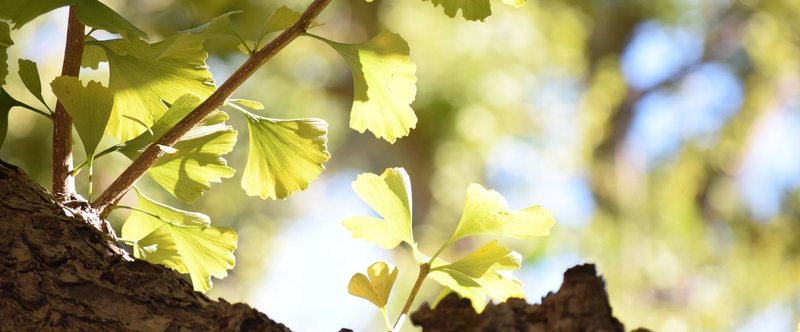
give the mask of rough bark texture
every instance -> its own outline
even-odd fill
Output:
[[[613,315],[608,300],[603,279],[597,275],[594,265],[587,264],[574,267],[565,272],[563,284],[557,293],[551,293],[544,297],[541,304],[529,304],[521,299],[513,299],[501,304],[490,304],[480,315],[475,313],[469,301],[452,294],[443,299],[434,310],[426,303],[410,317],[414,324],[423,327],[423,331],[435,332],[444,331],[539,331],[570,332],[574,331],[607,332],[623,332],[625,327]]]
[[[77,200],[61,205],[54,202],[49,194],[16,167],[0,161],[0,331],[123,331],[128,330],[151,331],[219,330],[230,331],[290,331],[286,327],[244,304],[230,304],[221,299],[218,303],[192,290],[192,286],[173,271],[141,261],[134,261],[112,240],[110,227],[91,210],[86,202]]]

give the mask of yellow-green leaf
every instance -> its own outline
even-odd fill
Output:
[[[136,243],[134,255],[153,263],[162,264],[183,273],[189,273],[195,290],[202,292],[209,290],[212,284],[210,277],[223,278],[227,275],[227,270],[233,268],[236,260],[232,252],[236,249],[237,235],[230,227],[209,227],[209,218],[203,214],[176,209],[150,199],[137,190],[138,205],[128,218],[122,228],[122,236]]]
[[[299,20],[301,13],[290,9],[285,6],[281,6],[272,13],[272,14],[263,25],[262,30],[258,37],[259,45],[263,37],[270,33],[284,30],[290,27]]]
[[[243,107],[255,110],[263,110],[265,106],[261,103],[257,101],[242,99],[228,99],[227,102],[236,106]]]
[[[232,15],[240,13],[242,11],[233,11],[218,16],[209,22],[203,25],[187,30],[179,32],[165,41],[168,45],[158,57],[159,59],[168,56],[174,52],[186,47],[192,48],[198,42],[202,44],[207,39],[224,37],[240,39],[240,37],[234,28],[230,19]]]
[[[231,127],[224,124],[228,117],[225,112],[215,111],[210,114],[199,124],[193,128],[174,145],[175,153],[165,155],[160,158],[153,167],[148,170],[147,174],[168,191],[177,198],[190,203],[201,197],[204,191],[209,189],[212,182],[220,182],[222,178],[228,178],[234,175],[235,170],[227,166],[227,162],[221,156],[231,151],[236,142],[237,132]],[[141,151],[173,126],[202,102],[198,96],[187,94],[176,100],[165,114],[154,124],[150,130],[127,142],[120,151],[131,159],[137,158]]]
[[[388,168],[380,176],[370,173],[366,173],[359,175],[352,185],[356,193],[374,210],[384,219],[369,217],[353,217],[343,221],[343,225],[351,231],[353,237],[363,239],[374,243],[386,249],[392,249],[404,241],[413,247],[415,246],[412,233],[411,214],[412,209],[411,200],[411,189],[409,177],[404,168]]]
[[[367,275],[360,273],[355,274],[351,279],[348,285],[348,293],[355,296],[365,299],[373,303],[379,308],[385,308],[394,283],[398,274],[398,269],[384,262],[376,262],[367,269]]]
[[[35,18],[54,9],[72,4],[76,0],[41,0],[31,1],[9,0],[0,0],[0,19],[10,20],[14,24],[13,28],[18,29]]]
[[[208,97],[215,89],[211,76],[205,63],[208,54],[202,50],[203,40],[192,40],[173,47],[174,39],[170,39],[154,44],[149,44],[140,40],[118,39],[114,40],[87,42],[86,47],[100,47],[104,50],[109,63],[110,73],[109,86],[115,95],[114,111],[107,132],[123,141],[131,139],[144,132],[158,120],[166,110],[161,101],[172,103],[181,96],[188,93],[193,93],[203,98]],[[172,50],[165,56],[167,49]]]
[[[72,5],[76,6],[76,16],[80,22],[88,26],[124,35],[130,38],[138,37],[147,38],[146,34],[117,13],[99,1],[97,0],[38,0],[34,1],[2,0],[0,3],[0,19],[8,19],[14,23],[14,29],[18,29],[28,22],[41,15],[60,7]]]
[[[71,76],[60,76],[51,82],[51,87],[54,93],[71,117],[83,144],[87,156],[91,159],[102,137],[110,117],[114,102],[114,96],[109,88],[102,86],[99,82],[91,81],[84,87],[77,77]]]
[[[147,39],[147,34],[135,26],[126,19],[99,1],[95,0],[73,0],[77,8],[76,15],[79,21],[87,26],[108,31],[114,33],[121,34],[129,38],[134,38],[139,37]]]
[[[518,211],[510,211],[504,198],[494,190],[486,190],[482,185],[472,183],[468,188],[465,205],[462,216],[451,241],[455,241],[462,238],[475,235],[499,235],[522,239],[538,236],[546,236],[554,223],[554,219],[549,211],[539,206],[534,206]]]
[[[491,15],[490,0],[430,0],[435,7],[442,6],[446,15],[452,18],[454,18],[458,11],[461,11],[463,18],[474,21],[478,20],[482,21],[486,18]],[[515,1],[513,0],[503,0],[506,1]]]
[[[461,297],[470,299],[474,309],[479,313],[485,308],[487,297],[498,301],[504,301],[511,297],[524,297],[520,281],[512,276],[509,271],[519,269],[521,258],[519,254],[497,244],[497,241],[493,241],[453,263],[449,263],[439,259],[434,263],[429,276],[445,287],[445,292],[450,291],[456,292]]]
[[[43,104],[45,104],[42,94],[42,90],[39,72],[38,68],[36,63],[30,60],[24,59],[18,59],[18,73],[24,85],[29,91],[35,97]]]
[[[8,73],[8,67],[7,60],[8,58],[7,49],[14,44],[12,39],[10,37],[10,30],[9,25],[5,22],[0,21],[0,86],[5,85],[5,79]]]
[[[438,266],[434,266],[432,270],[456,270],[472,278],[479,278],[491,269],[498,270],[515,270],[520,268],[521,260],[521,256],[517,253],[502,246],[498,245],[497,240],[493,240],[482,247],[455,262]]]
[[[98,46],[91,45],[92,42],[96,42],[97,40],[91,36],[87,36],[85,40],[85,46],[83,50],[83,54],[81,60],[81,67],[85,68],[98,69],[100,62],[108,62],[108,59],[103,48]]]
[[[354,81],[354,99],[351,112],[350,127],[362,133],[367,130],[393,144],[398,138],[408,135],[417,122],[417,118],[410,104],[414,101],[416,93],[416,65],[409,59],[409,49],[407,43],[397,34],[384,32],[361,44],[342,44],[317,37],[331,46],[343,57],[350,67]]]
[[[324,168],[323,163],[329,159],[330,155],[327,150],[327,123],[320,119],[304,119],[278,120],[261,117],[244,111],[248,124],[250,141],[248,159],[241,182],[242,187],[248,195],[265,198],[283,199],[295,192],[306,189],[311,181],[318,177]]]

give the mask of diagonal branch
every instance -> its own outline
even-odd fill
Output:
[[[72,121],[61,102],[57,102],[53,123],[54,128],[53,132],[52,173],[52,191],[55,197],[62,197],[69,196],[75,192],[74,178],[71,174],[72,162]],[[80,66],[82,56],[85,27],[76,17],[76,6],[72,5],[69,10],[68,24],[62,71],[62,76],[79,76]]]
[[[107,215],[110,206],[116,203],[132,186],[165,152],[157,146],[161,145],[171,147],[185,134],[214,110],[222,105],[233,92],[240,86],[259,68],[302,33],[305,32],[322,10],[329,4],[331,0],[315,0],[305,11],[297,22],[256,53],[245,62],[210,96],[177,124],[151,145],[104,191],[92,205],[103,216]]]

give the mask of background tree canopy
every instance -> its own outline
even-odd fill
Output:
[[[800,316],[800,192],[800,155],[796,150],[800,135],[800,3],[794,0],[652,0],[530,0],[521,10],[497,4],[485,23],[449,19],[427,1],[335,1],[313,32],[345,42],[362,42],[386,29],[401,34],[411,47],[411,56],[417,65],[416,129],[393,145],[347,128],[353,81],[346,64],[331,48],[307,38],[299,39],[255,75],[234,97],[259,100],[274,117],[318,117],[330,122],[328,147],[332,156],[320,178],[286,201],[264,201],[246,196],[239,188],[241,171],[188,207],[208,214],[219,226],[235,226],[240,237],[236,268],[209,295],[252,304],[273,318],[299,330],[367,329],[381,322],[367,302],[347,295],[347,283],[352,273],[377,260],[395,260],[401,268],[397,292],[405,293],[414,279],[412,258],[399,251],[396,258],[365,242],[354,240],[340,222],[348,216],[371,213],[349,186],[357,174],[404,166],[412,178],[416,235],[422,243],[441,243],[460,217],[466,185],[474,181],[500,191],[514,210],[537,202],[553,211],[558,221],[550,237],[523,241],[503,240],[526,258],[519,276],[531,301],[558,287],[563,269],[583,261],[594,261],[606,279],[615,315],[629,327],[643,326],[662,331],[719,330],[792,330]],[[170,33],[200,25],[226,11],[245,10],[231,17],[235,25],[256,35],[265,17],[284,2],[227,0],[122,1],[105,1],[157,40]],[[11,112],[9,133],[0,158],[20,166],[42,184],[49,183],[49,139],[50,122],[30,112]],[[15,47],[9,49],[9,73],[16,73],[17,57],[38,61],[44,80],[58,75],[67,12],[64,8],[37,19],[15,33]],[[209,65],[216,80],[225,79],[246,56],[232,51],[236,45],[210,42]],[[99,186],[107,186],[128,163],[123,155],[97,160],[94,177]],[[37,103],[23,89],[18,76],[9,74],[9,93],[29,104]],[[230,164],[245,165],[247,152],[243,147],[229,154]],[[434,297],[439,288],[428,282],[418,302]],[[103,80],[105,66],[96,71],[84,71],[82,78]],[[146,178],[154,199],[170,195]],[[460,243],[464,252],[486,241]],[[126,215],[116,212],[110,216],[119,223]],[[55,97],[47,90],[44,97],[51,105]]]

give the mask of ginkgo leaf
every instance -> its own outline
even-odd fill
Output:
[[[72,5],[76,6],[76,16],[80,22],[88,26],[128,36],[130,38],[137,36],[143,38],[147,38],[146,34],[120,15],[99,1],[95,0],[48,0],[26,1],[6,0],[0,2],[0,18],[11,20],[14,24],[14,29],[18,29],[28,22],[41,15],[60,7]]]
[[[12,107],[19,106],[23,105],[18,101],[9,95],[5,90],[0,88],[0,147],[2,147],[5,138],[7,133],[8,125],[8,116]]]
[[[5,22],[0,21],[0,86],[5,85],[5,79],[8,73],[8,66],[7,62],[8,58],[7,49],[14,44],[10,36],[10,30],[9,25]]]
[[[223,123],[228,119],[227,113],[216,111],[210,114],[199,124],[182,137],[180,141],[173,146],[175,153],[165,155],[160,158],[152,168],[148,169],[147,174],[168,191],[177,198],[190,203],[201,197],[204,191],[209,189],[212,182],[220,182],[222,178],[228,178],[234,175],[235,170],[227,166],[227,162],[221,156],[231,151],[236,142],[237,131]],[[187,94],[176,100],[165,114],[152,126],[151,130],[125,143],[119,151],[132,159],[137,158],[141,151],[172,127],[202,102],[199,97],[191,94]]]
[[[134,241],[140,249],[134,250],[134,255],[153,263],[162,264],[183,273],[189,272],[195,290],[202,292],[209,290],[212,284],[209,277],[224,278],[227,274],[227,270],[233,268],[236,260],[232,252],[236,249],[237,235],[233,229],[226,227],[209,227],[209,218],[203,214],[176,209],[150,199],[137,190],[138,202],[137,206],[122,226],[122,238]],[[142,248],[151,249],[146,251]]]
[[[123,141],[131,139],[144,132],[157,121],[166,110],[161,101],[172,103],[181,96],[188,93],[193,93],[203,98],[208,97],[215,89],[211,76],[205,63],[208,54],[202,50],[203,40],[194,40],[173,47],[174,39],[170,39],[154,44],[149,44],[141,40],[115,39],[116,40],[86,42],[86,48],[99,47],[104,50],[109,64],[110,73],[109,86],[115,94],[114,112],[106,132]],[[174,48],[168,55],[162,56],[169,47]]]
[[[237,106],[243,107],[255,110],[263,110],[265,106],[261,103],[257,101],[242,99],[228,99],[227,102],[233,104]]]
[[[74,0],[74,4],[77,6],[76,15],[79,21],[87,26],[123,35],[129,38],[133,38],[138,37],[146,39],[148,38],[147,34],[138,28],[126,19],[99,1],[95,0]]]
[[[45,104],[42,94],[42,90],[40,77],[37,65],[35,62],[25,59],[18,59],[18,73],[25,87],[43,104]]]
[[[359,175],[352,185],[356,193],[374,210],[384,219],[369,217],[353,217],[343,221],[343,225],[351,231],[353,237],[363,239],[374,243],[386,249],[392,249],[404,241],[413,247],[416,245],[413,239],[411,219],[412,206],[411,201],[411,189],[409,177],[404,168],[388,168],[380,176],[370,173],[366,173]]]
[[[202,44],[207,39],[224,37],[235,38],[241,40],[241,38],[233,26],[230,17],[235,14],[241,13],[241,11],[232,11],[218,16],[207,23],[197,27],[177,33],[165,41],[168,45],[157,58],[162,58],[168,56],[174,52],[185,47],[193,48],[198,42]]]
[[[51,87],[54,93],[71,117],[83,144],[87,157],[92,158],[102,137],[109,119],[114,102],[114,96],[110,90],[95,81],[91,81],[84,87],[78,78],[73,76],[59,76],[51,82]]]
[[[41,15],[60,7],[67,6],[74,3],[76,0],[44,0],[30,1],[8,0],[2,0],[0,3],[0,19],[6,19],[14,23],[13,29],[18,29],[35,18]]]
[[[460,9],[464,19],[475,21],[479,20],[482,21],[486,18],[491,15],[491,6],[489,0],[430,0],[435,7],[442,6],[446,15],[453,19]],[[515,1],[513,0],[503,0],[506,1]]]
[[[384,32],[361,44],[343,44],[316,37],[333,47],[345,60],[350,67],[354,81],[354,99],[351,112],[350,127],[362,133],[367,130],[393,144],[398,138],[408,135],[411,129],[416,126],[417,118],[410,104],[414,101],[416,93],[416,65],[409,59],[409,46],[398,34]]]
[[[438,259],[433,265],[429,276],[451,291],[456,292],[459,296],[470,299],[475,310],[479,313],[486,307],[486,297],[499,301],[504,301],[511,297],[524,297],[521,286],[521,282],[510,274],[511,270],[519,269],[521,258],[519,254],[497,244],[496,239],[455,262],[451,263]]]
[[[249,136],[249,149],[248,158],[241,183],[243,189],[251,196],[258,196],[262,198],[283,199],[295,192],[306,189],[311,181],[318,177],[324,168],[323,164],[330,158],[327,148],[327,123],[320,119],[302,119],[280,120],[265,118],[243,111],[248,122]]]
[[[98,69],[100,62],[109,62],[105,52],[103,48],[98,46],[91,46],[92,42],[97,42],[97,40],[91,36],[87,36],[84,41],[85,45],[83,49],[83,54],[81,58],[81,67],[85,68]]]
[[[260,42],[263,38],[263,37],[270,33],[284,30],[290,27],[299,20],[301,13],[290,9],[285,6],[281,6],[273,12],[264,24],[258,37]]]
[[[487,190],[480,185],[472,183],[468,188],[464,210],[456,230],[450,241],[455,241],[462,238],[475,235],[500,235],[522,239],[538,236],[546,236],[554,223],[554,219],[549,211],[539,206],[534,206],[518,211],[510,211],[504,198],[494,190]]]
[[[432,267],[432,270],[457,270],[472,278],[479,278],[491,269],[508,270],[515,270],[520,268],[521,262],[521,255],[498,244],[497,240],[493,240],[482,247],[455,262],[447,264]]]
[[[398,269],[384,262],[376,262],[367,269],[367,275],[360,273],[355,274],[351,279],[348,285],[348,293],[355,296],[365,299],[373,303],[379,308],[385,308],[391,291],[398,274]]]

